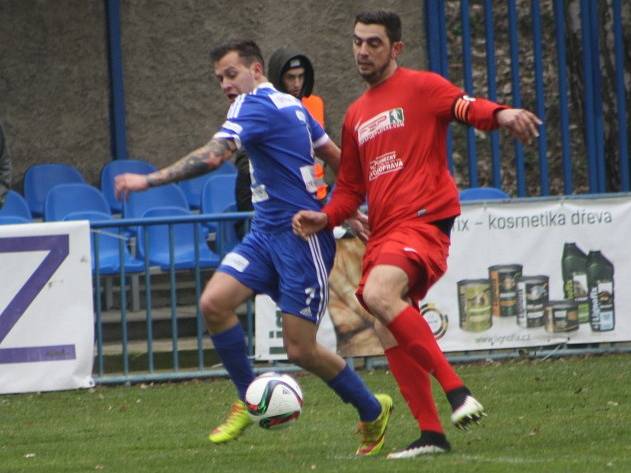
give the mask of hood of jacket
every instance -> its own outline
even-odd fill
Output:
[[[282,82],[282,76],[285,71],[289,69],[289,64],[292,59],[300,59],[301,66],[305,68],[305,78],[301,96],[310,96],[313,90],[314,82],[314,72],[312,64],[308,57],[303,53],[297,50],[288,47],[285,47],[275,50],[268,62],[268,72],[267,77],[272,82],[276,89],[283,92],[288,92]]]

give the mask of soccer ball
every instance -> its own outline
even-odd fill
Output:
[[[249,386],[246,392],[245,401],[250,417],[264,429],[276,429],[285,427],[297,420],[300,415],[303,402],[302,390],[294,378],[286,374],[272,372],[258,376]]]

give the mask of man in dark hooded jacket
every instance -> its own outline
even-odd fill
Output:
[[[302,101],[303,105],[320,125],[325,129],[324,104],[322,98],[312,93],[314,82],[314,68],[308,57],[300,51],[286,47],[276,49],[269,60],[267,76],[277,90],[290,94]],[[327,196],[327,186],[324,180],[324,169],[322,163],[317,161],[314,171],[316,180],[320,182],[317,193],[317,197],[322,200]]]

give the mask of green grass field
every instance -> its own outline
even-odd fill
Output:
[[[225,414],[235,394],[232,385],[226,380],[207,381],[125,387],[107,387],[69,392],[0,396],[0,472],[195,472],[384,472],[537,472],[631,472],[631,355],[608,356],[541,361],[518,361],[457,366],[459,372],[487,408],[488,417],[472,431],[463,433],[448,425],[446,431],[453,447],[452,454],[406,460],[386,460],[384,455],[374,458],[354,458],[357,439],[353,434],[356,418],[354,410],[341,402],[318,378],[308,375],[298,377],[305,395],[305,408],[298,422],[286,430],[271,432],[252,426],[240,440],[221,446],[210,445],[206,434]],[[385,453],[404,446],[418,435],[417,428],[397,390],[392,376],[385,370],[361,373],[372,389],[393,394],[395,409],[386,440]],[[446,399],[436,390],[443,419],[447,422],[449,413]]]

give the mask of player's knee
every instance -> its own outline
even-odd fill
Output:
[[[285,348],[287,353],[288,361],[301,367],[308,369],[312,365],[315,356],[313,350],[309,347],[303,346],[297,343],[285,342]]]
[[[387,313],[389,307],[392,303],[392,295],[387,292],[383,287],[378,284],[373,284],[367,283],[364,288],[362,296],[365,304],[369,312],[381,320],[383,318],[383,314]]]
[[[215,296],[211,293],[204,292],[200,299],[200,309],[206,321],[211,327],[221,323],[227,318],[229,312],[224,309]]]

